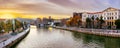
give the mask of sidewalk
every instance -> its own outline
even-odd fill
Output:
[[[7,33],[9,34],[5,34],[1,36],[0,37],[0,43],[10,38],[11,37],[12,37],[11,33]]]
[[[13,35],[10,34],[5,36],[4,38],[0,39],[2,42],[0,42],[0,48],[2,48],[8,45],[14,41],[22,36],[28,32],[30,28],[29,28],[24,31],[18,34],[13,36]],[[9,37],[8,38],[8,36],[9,36]]]
[[[116,37],[120,37],[120,30],[113,30],[101,29],[91,29],[83,28],[71,27],[56,27],[56,28],[69,30],[75,31],[88,34],[98,35],[103,36]]]

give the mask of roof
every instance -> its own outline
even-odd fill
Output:
[[[89,14],[93,14],[104,13],[102,12],[92,12],[94,13],[86,12]]]
[[[111,7],[108,8],[104,10],[103,11],[103,12],[108,11],[115,11],[120,10],[120,9],[115,8]]]

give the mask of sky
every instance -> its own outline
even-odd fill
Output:
[[[0,0],[0,12],[9,13],[11,12],[18,13],[26,15],[28,15],[26,18],[29,18],[29,15],[33,16],[32,18],[42,16],[40,17],[45,16],[52,16],[56,18],[66,18],[72,16],[72,13],[75,12],[92,12],[101,11],[109,7],[112,7],[120,9],[120,0]],[[24,17],[26,16],[21,16]]]

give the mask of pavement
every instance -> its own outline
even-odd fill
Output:
[[[1,36],[0,37],[0,43],[12,37],[11,33],[6,33],[8,34],[5,34]]]
[[[22,36],[28,32],[29,28],[24,31],[16,35],[11,35],[12,32],[8,34],[6,34],[2,36],[0,36],[0,48],[3,48],[11,43]]]

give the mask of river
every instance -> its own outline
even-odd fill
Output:
[[[63,30],[51,28],[39,28],[39,29],[34,26],[31,26],[31,29],[29,34],[19,43],[18,44],[18,45],[14,47],[16,48],[120,48],[120,38],[105,37],[101,36],[92,35],[84,34],[78,32],[74,32]]]

